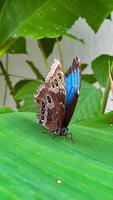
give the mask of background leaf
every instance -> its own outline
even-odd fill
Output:
[[[82,71],[87,68],[88,64],[84,63],[82,64],[81,65],[81,71]]]
[[[101,86],[105,87],[106,86],[109,75],[109,71],[108,73],[109,67],[108,62],[111,61],[109,62],[113,62],[113,56],[107,55],[102,55],[96,58],[96,59],[92,61],[92,69],[94,73],[95,79],[99,82]]]
[[[0,107],[0,114],[11,113],[9,112],[14,112],[14,110],[12,108],[8,107]]]
[[[93,74],[83,74],[82,76],[82,80],[83,80],[92,84],[96,82],[96,80]]]
[[[97,31],[103,21],[109,14],[113,9],[113,3],[109,0],[104,1],[100,0],[93,1],[87,0],[83,1],[83,0],[76,1],[78,0],[70,1],[66,0],[60,1],[45,0],[41,1],[34,1],[32,4],[32,0],[25,1],[21,0],[15,3],[15,0],[7,0],[6,2],[0,18],[0,46],[1,50],[0,54],[2,55],[13,43],[15,38],[21,37],[34,38],[40,39],[44,37],[57,37],[62,35],[73,25],[74,21],[80,17],[85,18],[88,23],[93,29],[95,31]],[[97,12],[98,9],[98,14]]]
[[[37,90],[42,82],[39,80],[40,81],[36,80],[32,80],[34,81],[31,81],[22,86],[18,91],[15,96],[15,99],[19,101],[22,101],[23,102],[21,108],[20,106],[19,111],[24,111],[37,112],[36,105],[34,101],[34,96],[36,93],[36,88]]]
[[[107,19],[112,20],[112,17],[110,13],[106,18]]]
[[[102,92],[98,89],[97,89],[91,84],[87,82],[83,81],[82,81],[81,85],[80,94],[75,112],[72,120],[73,122],[85,119],[88,119],[98,115],[99,114],[99,110],[102,96]]]
[[[29,79],[24,79],[19,81],[15,84],[15,85],[13,89],[13,93],[15,96],[18,91],[19,90],[28,83],[34,81]]]
[[[5,2],[7,1],[5,0],[0,0],[0,12],[1,12]]]
[[[70,131],[72,132],[75,143],[70,140],[66,140],[65,137],[56,137],[52,140],[52,135],[48,133],[45,129],[38,125],[36,118],[36,114],[30,113],[12,113],[10,114],[6,114],[0,115],[0,141],[1,139],[0,148],[1,146],[0,155],[0,199],[14,199],[12,200],[20,199],[29,200],[39,199],[43,200],[47,199],[58,200],[56,199],[75,200],[94,200],[107,199],[112,200],[113,196],[113,141],[113,127],[108,123],[113,113],[110,113],[102,117],[96,118],[96,125],[94,120],[81,122],[74,125],[70,126]],[[61,180],[61,184],[56,183],[59,178]]]
[[[26,46],[26,40],[25,39],[21,37],[22,38],[18,38],[11,47],[10,49],[9,47],[8,53],[15,54],[21,54],[19,53],[26,54],[27,53]]]
[[[47,57],[52,53],[54,46],[56,42],[56,38],[45,38],[38,40],[39,49],[41,44],[41,49],[42,47],[45,54],[46,58]],[[61,41],[62,37],[59,37],[58,40]]]

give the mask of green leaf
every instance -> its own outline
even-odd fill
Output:
[[[111,20],[112,20],[112,18],[111,13],[105,18]]]
[[[0,14],[1,12],[6,1],[7,0],[0,0]]]
[[[34,81],[29,79],[24,79],[19,81],[15,84],[15,85],[13,89],[13,93],[15,96],[18,91],[19,90],[28,83]]]
[[[72,120],[73,122],[85,119],[88,119],[98,115],[100,110],[100,105],[102,96],[102,92],[98,89],[97,89],[91,84],[87,82],[83,81],[82,82],[80,91],[80,95],[78,101],[77,106],[75,110],[74,115]]]
[[[91,126],[96,128],[97,126],[97,130],[99,127],[101,129],[102,124],[104,127],[105,125],[109,127],[110,125],[112,128],[113,124],[113,112],[110,112],[99,116],[92,119],[84,120],[80,121],[77,123],[75,124],[83,125],[84,127],[84,125],[88,127],[90,127]]]
[[[36,114],[32,113],[13,113],[9,114],[4,114],[0,116],[0,144],[1,148],[0,153],[0,199],[14,200],[21,199],[27,200],[28,199],[32,200],[37,199],[43,200],[47,199],[57,200],[62,199],[69,200],[97,200],[106,199],[113,200],[113,127],[108,122],[109,118],[113,115],[113,113],[108,114],[95,120],[81,122],[74,125],[70,126],[70,131],[72,132],[75,143],[70,140],[66,140],[65,137],[56,137],[53,139],[51,134],[48,133],[45,129],[38,125],[36,118]]]
[[[76,12],[73,13],[74,9],[74,7],[72,12],[68,12],[68,8],[64,7],[64,2],[71,10],[71,4],[66,0],[64,0],[63,5],[61,2],[44,0],[43,1],[39,1],[35,0],[33,3],[32,0],[26,1],[21,0],[21,1],[16,2],[16,5],[14,0],[7,0],[7,2],[3,10],[2,14],[0,18],[0,38],[1,54],[13,43],[16,38],[20,37],[35,38],[40,39],[44,37],[57,37],[63,34],[67,29],[71,27],[71,26],[78,17],[75,13]],[[62,17],[61,15],[62,12]]]
[[[94,73],[94,75],[96,79],[100,84],[100,85],[104,87],[106,86],[109,74],[109,67],[108,62],[110,62],[108,61],[113,62],[113,56],[107,55],[102,55],[96,58],[96,59],[92,61],[92,69]]]
[[[0,114],[11,113],[9,112],[14,112],[14,110],[12,108],[8,107],[0,107]]]
[[[36,88],[37,90],[42,82],[37,80],[38,81],[32,80],[34,81],[31,81],[22,86],[18,91],[15,96],[15,99],[21,101],[23,101],[23,103],[21,107],[20,106],[19,111],[24,111],[37,112],[36,105],[34,101],[34,94],[36,94]]]
[[[10,49],[9,47],[8,53],[15,54],[20,54],[23,53],[21,54],[25,53],[26,54],[27,53],[26,46],[26,40],[25,39],[21,37],[20,39],[19,37],[11,47]]]
[[[79,17],[85,18],[88,23],[93,29],[95,31],[97,31],[103,21],[109,14],[113,9],[113,3],[111,0],[107,0],[103,2],[103,0],[91,0],[93,1],[87,0],[78,0],[80,1],[75,0],[71,1],[65,0],[59,1],[61,0],[45,0],[41,1],[23,0],[17,1],[15,4],[15,0],[7,0],[2,10],[0,18],[0,48],[1,50],[0,55],[3,55],[12,44],[16,38],[20,37],[35,38],[40,39],[44,37],[50,37],[54,38],[62,35],[70,28]]]
[[[83,80],[92,84],[93,84],[97,81],[96,80],[93,74],[83,74],[82,76],[82,80]]]
[[[45,54],[46,58],[47,57],[52,53],[56,40],[56,38],[45,38],[38,40],[38,42],[39,48],[41,44],[41,49],[42,47]],[[59,37],[58,40],[61,41],[62,37]]]
[[[39,70],[34,64],[32,61],[26,60],[26,61],[28,65],[32,70],[36,76],[36,78],[41,80],[44,81],[45,79]]]
[[[81,63],[81,71],[82,71],[87,68],[88,64],[83,63],[82,65]]]

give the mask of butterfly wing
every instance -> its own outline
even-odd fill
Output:
[[[39,123],[41,124],[49,130],[49,131],[54,132],[60,128],[61,128],[64,119],[65,109],[65,85],[64,74],[62,70],[61,71],[61,66],[58,60],[54,60],[54,62],[48,75],[46,79],[44,84],[39,88],[38,92],[35,96],[36,102],[39,103],[40,107],[39,118]]]
[[[68,70],[65,75],[66,92],[66,103],[65,116],[64,121],[62,126],[65,127],[67,127],[71,119],[76,106],[79,94],[80,87],[81,81],[80,64],[80,62],[78,58],[77,58],[75,59],[74,59],[72,64],[70,68]]]

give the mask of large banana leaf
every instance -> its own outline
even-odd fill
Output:
[[[67,140],[63,137],[56,137],[53,139],[52,135],[40,126],[38,124],[34,113],[9,113],[0,115],[0,199],[3,200],[55,200],[59,199],[72,200],[97,200],[106,199],[113,200],[113,128],[112,124],[113,116],[113,112],[89,121],[83,121],[69,126],[72,133],[74,142],[71,141],[71,139]]]
[[[9,48],[16,38],[20,37],[35,38],[52,37],[56,37],[62,35],[73,25],[74,21],[81,17],[85,18],[89,25],[90,25],[96,32],[103,21],[109,14],[113,9],[113,2],[110,0],[102,1],[104,0],[91,0],[93,1],[87,0],[75,0],[71,1],[67,0],[53,0],[55,1],[49,0],[20,0],[18,1],[12,0],[2,1],[1,6],[2,10],[0,16],[0,56]]]

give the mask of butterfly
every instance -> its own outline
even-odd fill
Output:
[[[54,134],[62,136],[66,136],[68,133],[68,128],[67,128],[70,121],[74,112],[77,102],[78,99],[81,82],[80,62],[81,61],[77,58],[73,60],[72,64],[65,74],[64,71],[63,73],[62,67],[58,59],[54,59],[51,69],[46,78],[44,84],[42,84],[38,90],[36,96],[35,94],[35,99],[36,103],[38,103],[40,109],[38,119],[39,117],[39,123],[47,129]]]

